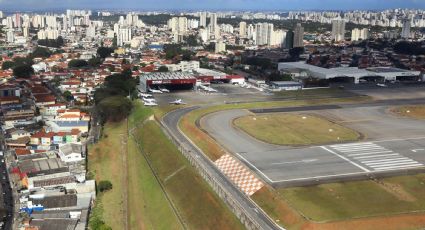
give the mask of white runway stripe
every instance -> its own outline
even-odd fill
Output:
[[[367,165],[374,168],[376,168],[389,166],[402,165],[415,164],[419,162],[411,160],[410,160],[409,161],[401,162],[397,162],[383,163],[372,165]]]
[[[354,157],[354,159],[358,159],[373,158],[381,157],[383,158],[393,156],[401,156],[397,153],[393,153],[395,154],[390,154],[376,155],[366,156]]]
[[[383,148],[382,146],[374,145],[370,145],[366,146],[360,146],[344,147],[332,147],[333,149],[342,150],[349,150],[360,149],[375,148]]]
[[[362,143],[357,143],[345,144],[331,145],[330,147],[334,148],[335,147],[340,147],[349,146],[364,145],[368,145],[372,144],[375,145],[374,143],[370,142],[364,142]]]
[[[398,158],[391,158],[387,159],[375,160],[370,160],[362,161],[362,163],[366,163],[364,164],[375,162],[379,162],[392,161],[403,160],[407,158],[405,157],[400,157]]]
[[[403,165],[399,166],[395,166],[385,167],[375,168],[375,170],[380,171],[384,170],[397,169],[404,169],[413,168],[421,166],[423,166],[423,164],[417,163],[419,164]]]
[[[348,154],[348,156],[358,156],[367,155],[378,154],[387,153],[391,153],[394,151],[389,151],[388,149],[388,151],[372,152],[360,153],[352,154]]]

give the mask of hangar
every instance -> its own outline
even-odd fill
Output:
[[[391,67],[376,67],[365,69],[360,69],[356,67],[341,67],[328,69],[308,64],[304,62],[286,62],[278,64],[278,69],[279,71],[291,74],[294,77],[311,77],[320,79],[335,80],[339,80],[337,79],[353,82],[357,84],[362,80],[368,81],[371,80],[380,82],[387,81],[397,81],[409,80],[414,81],[419,79],[420,75],[420,71],[413,71],[407,70]]]
[[[139,87],[140,90],[146,92],[150,89],[154,89],[163,88],[174,90],[175,89],[193,89],[196,84],[197,79],[191,73],[185,72],[159,72],[147,74],[140,76],[140,80]]]
[[[238,75],[228,75],[224,73],[217,71],[206,69],[199,68],[190,72],[160,72],[145,74],[139,77],[140,82],[138,87],[140,91],[146,92],[150,89],[156,89],[165,88],[171,90],[190,90],[195,88],[197,84],[202,84],[214,82],[219,81],[227,83],[238,84],[242,84],[245,80],[244,78]]]

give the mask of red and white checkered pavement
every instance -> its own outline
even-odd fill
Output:
[[[244,192],[249,196],[250,196],[263,187],[264,185],[260,180],[256,178],[257,177],[238,161],[234,159],[231,155],[227,154],[222,156],[222,157],[215,161],[216,166],[229,178]]]

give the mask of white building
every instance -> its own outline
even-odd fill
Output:
[[[239,35],[241,38],[245,38],[247,35],[247,26],[246,22],[242,22],[244,21],[240,22],[239,27]]]
[[[226,45],[223,41],[219,41],[215,43],[215,53],[219,53],[226,52]]]
[[[206,28],[207,24],[206,22],[207,20],[207,12],[200,12],[200,26]]]
[[[126,43],[130,42],[132,38],[132,32],[131,28],[127,27],[123,27],[118,29],[117,38],[117,44],[118,46],[122,46]]]
[[[66,163],[69,163],[76,162],[84,160],[84,159],[82,156],[82,146],[81,144],[73,143],[69,143],[59,147],[59,149],[58,154],[62,161]]]
[[[359,30],[361,29],[356,28],[352,30],[351,35],[351,41],[354,41],[365,40],[369,38],[369,30],[366,28]]]

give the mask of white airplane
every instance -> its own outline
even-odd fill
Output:
[[[155,102],[157,101],[153,98],[143,98],[143,101],[146,102]]]
[[[162,94],[163,92],[160,90],[153,89],[149,89],[150,92],[154,93],[158,93]]]
[[[144,105],[147,106],[157,106],[158,104],[154,102],[144,102]]]
[[[164,88],[160,88],[159,90],[164,93],[169,93],[170,91],[168,89]]]
[[[169,103],[171,104],[180,105],[184,105],[187,104],[183,102],[182,99],[178,99],[176,100]]]
[[[152,97],[152,95],[147,93],[139,93],[139,96],[145,98]]]
[[[380,87],[387,87],[387,85],[378,83],[377,86]]]
[[[218,91],[210,87],[206,89],[208,90],[206,91],[211,92],[218,92]]]

